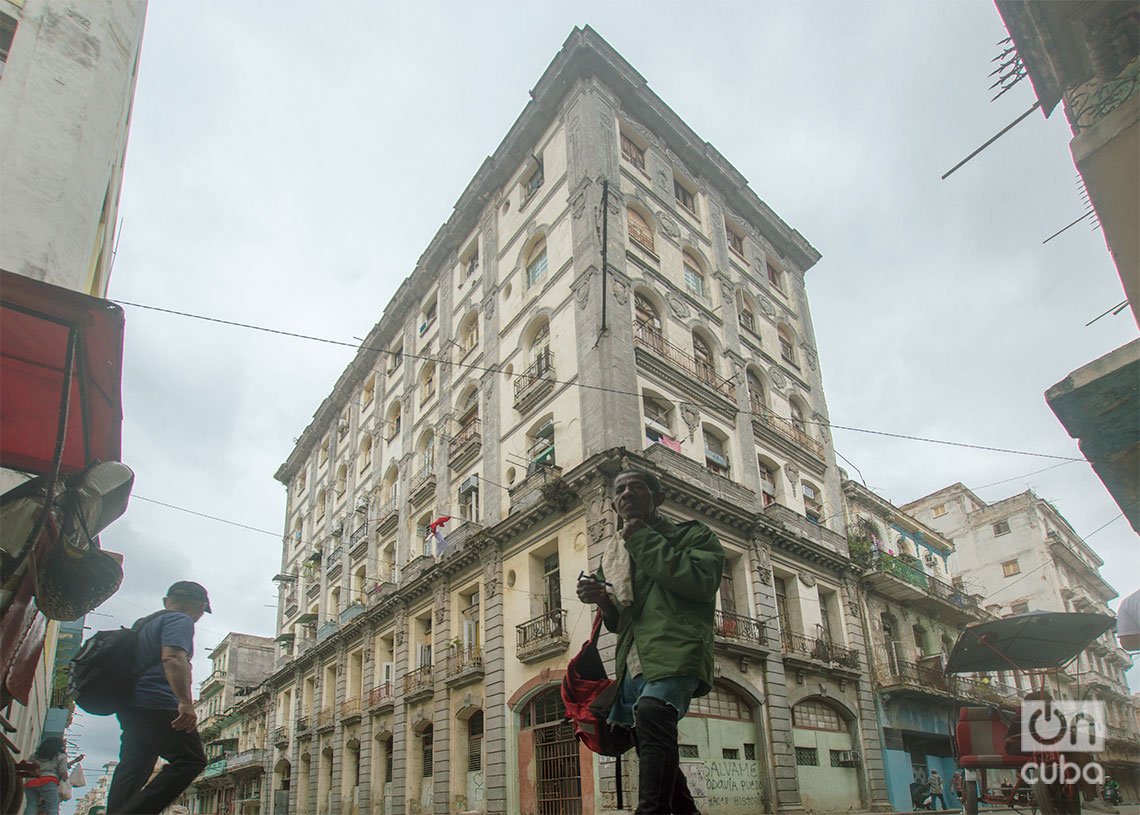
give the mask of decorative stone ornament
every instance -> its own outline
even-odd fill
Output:
[[[690,315],[690,310],[683,298],[674,292],[670,292],[666,297],[667,303],[675,317],[682,319],[687,319]]]
[[[699,427],[700,419],[700,413],[697,407],[691,403],[686,403],[681,404],[681,411],[682,417],[689,431],[689,440],[694,441],[696,429]]]

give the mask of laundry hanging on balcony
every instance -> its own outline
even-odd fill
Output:
[[[429,555],[433,554],[437,556],[441,555],[448,545],[442,530],[443,526],[452,519],[451,516],[439,516],[427,526],[427,533],[425,537],[424,550],[425,555]]]

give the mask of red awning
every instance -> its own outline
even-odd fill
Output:
[[[75,336],[68,418],[60,472],[66,475],[80,472],[96,461],[120,461],[122,412],[121,385],[124,316],[121,308],[110,302],[5,271],[0,271],[0,466],[36,474],[50,473],[57,442],[70,336]]]

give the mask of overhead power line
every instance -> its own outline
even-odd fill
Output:
[[[397,353],[389,349],[293,332],[170,309],[120,300],[114,300],[121,305],[154,311],[208,322],[301,339],[337,346],[373,351],[393,356]],[[839,425],[827,422],[804,419],[804,423],[835,429],[907,440],[1001,453],[1076,462],[1086,460],[1081,458],[931,438],[899,433]],[[440,357],[403,353],[402,357],[473,371],[503,374],[507,373],[500,368],[446,360]],[[614,394],[641,397],[639,392],[601,386],[574,381],[551,379],[552,384],[570,386]],[[763,417],[758,412],[735,409],[733,414]]]

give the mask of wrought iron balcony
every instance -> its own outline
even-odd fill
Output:
[[[540,352],[533,364],[515,377],[514,387],[515,395],[515,409],[522,413],[526,413],[532,408],[547,394],[553,390],[555,375],[553,364],[553,355],[548,347]]]
[[[569,644],[568,633],[566,626],[566,610],[558,608],[547,612],[540,616],[516,626],[517,658],[524,663],[534,662],[565,651]]]
[[[781,635],[781,644],[784,655],[796,658],[804,658],[835,665],[854,670],[859,669],[859,659],[856,651],[823,638],[813,638],[797,632],[785,631]]]
[[[481,425],[480,420],[476,418],[460,426],[456,434],[451,441],[449,451],[449,466],[453,469],[461,469],[477,456],[481,448]]]
[[[358,720],[361,716],[361,700],[355,697],[344,700],[340,706],[340,719],[343,721]]]
[[[879,593],[899,601],[920,607],[935,613],[951,614],[957,622],[964,622],[980,615],[981,611],[976,599],[960,589],[945,581],[924,572],[916,559],[899,557],[885,552],[877,552],[872,555],[869,571],[865,573],[863,581]]]
[[[284,747],[288,745],[290,736],[288,726],[282,726],[274,729],[272,734],[271,743],[277,747]]]
[[[298,716],[295,722],[296,728],[296,732],[299,734],[308,732],[312,728],[313,724],[312,717],[308,715]]]
[[[433,462],[423,466],[413,478],[410,490],[410,495],[412,503],[418,503],[434,495],[437,481]]]
[[[239,753],[228,759],[227,770],[230,771],[263,767],[267,757],[266,750],[262,749],[250,749]]]
[[[305,593],[307,599],[312,599],[318,595],[320,590],[320,584],[319,580],[312,579],[306,586]]]
[[[350,535],[349,542],[350,551],[349,552],[350,558],[357,559],[367,552],[368,536],[369,527],[366,519],[363,519]]]
[[[735,384],[730,380],[721,378],[712,366],[694,356],[680,347],[666,340],[658,330],[650,324],[638,322],[634,327],[634,345],[649,350],[655,355],[704,385],[720,396],[731,402],[735,402]]]
[[[223,757],[208,764],[201,773],[201,778],[206,778],[215,777],[224,774],[227,770],[227,759]]]
[[[433,694],[434,688],[433,667],[428,664],[408,673],[404,677],[404,693],[409,701]]]
[[[759,620],[723,611],[716,610],[714,620],[714,632],[716,637],[724,640],[728,643],[747,646],[762,650],[767,650],[767,640],[763,622]]]
[[[392,682],[385,682],[369,690],[368,701],[368,705],[369,709],[373,709],[394,705],[394,690]]]
[[[881,691],[903,692],[918,695],[940,695],[957,696],[956,677],[947,676],[939,664],[922,664],[898,660],[884,655],[876,671],[876,683]]]
[[[398,522],[399,508],[399,503],[398,499],[391,499],[384,504],[380,509],[376,519],[377,527],[378,534],[386,534],[396,527]]]
[[[343,626],[363,613],[365,609],[363,604],[359,602],[353,602],[340,612],[339,617],[339,624]]]
[[[331,636],[338,630],[340,626],[338,620],[327,620],[318,626],[315,639],[319,642],[324,640]]]
[[[296,591],[294,590],[285,595],[283,599],[284,612],[286,617],[290,617],[298,611],[298,596]]]
[[[824,447],[820,442],[810,436],[805,430],[798,427],[790,421],[775,414],[771,409],[764,406],[759,411],[755,404],[752,409],[752,418],[754,430],[762,434],[767,429],[783,439],[790,442],[818,459],[823,460],[824,456]]]
[[[954,684],[958,698],[970,699],[1008,707],[1018,705],[1021,692],[1016,688],[988,678],[957,677]]]
[[[450,686],[455,686],[482,679],[484,675],[483,656],[482,649],[478,647],[469,647],[467,648],[449,648],[446,659],[446,683]]]

